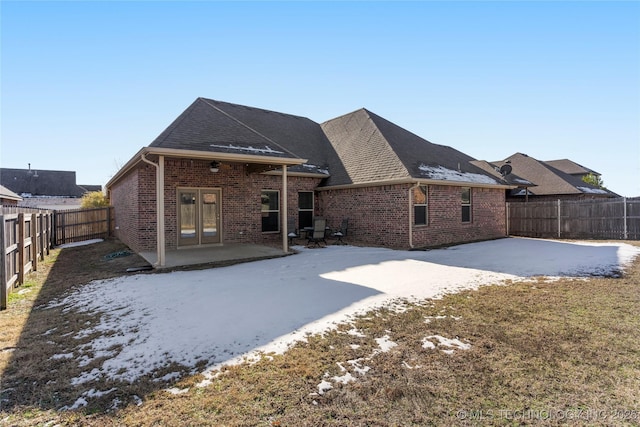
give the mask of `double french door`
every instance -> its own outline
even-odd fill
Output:
[[[190,188],[188,189],[178,189],[178,245],[183,246],[218,243],[221,243],[221,223],[220,219],[221,193],[221,189],[204,189]]]

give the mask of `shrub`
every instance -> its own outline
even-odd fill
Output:
[[[100,191],[95,191],[86,193],[82,197],[81,204],[81,208],[85,208],[104,207],[109,206],[109,201],[104,194]]]

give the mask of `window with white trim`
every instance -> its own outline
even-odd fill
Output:
[[[467,187],[463,187],[461,194],[461,204],[462,222],[471,222],[472,218],[472,201],[471,188]]]
[[[298,193],[298,229],[301,230],[307,227],[313,227],[314,202],[314,193],[311,191],[302,191]]]
[[[279,190],[262,190],[261,195],[261,203],[262,225],[262,232],[278,232],[280,224],[280,215]]]
[[[414,225],[428,225],[428,199],[427,201],[428,187],[425,185],[419,185],[412,190],[414,216],[413,217],[413,221]]]

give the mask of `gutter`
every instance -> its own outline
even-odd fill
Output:
[[[316,191],[323,191],[343,189],[360,188],[385,185],[410,184],[417,183],[415,178],[408,177],[394,179],[347,184],[318,187]],[[476,188],[485,188],[494,189],[498,188],[505,189],[513,189],[518,187],[517,185],[503,184],[492,184],[478,183],[466,181],[448,181],[440,180],[426,179],[419,181],[420,185],[433,185],[456,186],[460,186]]]
[[[408,189],[409,211],[409,245],[410,249],[414,249],[413,238],[413,224],[414,216],[412,206],[413,199],[412,194],[414,189],[420,186],[421,184],[420,182],[416,182]],[[427,203],[427,208],[429,205]],[[428,212],[427,217],[428,219]]]
[[[156,267],[161,267],[165,265],[165,233],[164,210],[164,156],[159,156],[158,164],[151,161],[146,158],[146,153],[141,153],[140,158],[142,161],[151,165],[156,169],[156,218],[157,236],[156,240],[157,252],[157,259],[153,266]]]
[[[143,147],[108,181],[105,187],[107,189],[119,180],[123,176],[137,165],[140,161],[140,159],[149,155],[156,155],[177,158],[198,159],[245,163],[266,164],[294,166],[307,163],[308,159],[275,157],[246,154],[223,153],[221,152],[177,149],[152,147]]]

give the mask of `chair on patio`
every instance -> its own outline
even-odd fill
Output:
[[[320,246],[320,242],[322,242],[326,245],[325,235],[326,231],[326,219],[317,217],[313,222],[313,231],[309,234],[308,238],[308,242],[307,246],[310,246],[313,242],[316,246]]]
[[[296,228],[295,223],[295,218],[288,218],[287,225],[287,235],[289,243],[289,245],[293,245],[293,240],[300,237]]]
[[[336,240],[335,244],[344,245],[348,244],[342,240],[343,238],[347,236],[349,218],[344,218],[342,221],[341,225],[339,230],[335,231],[332,235]]]

